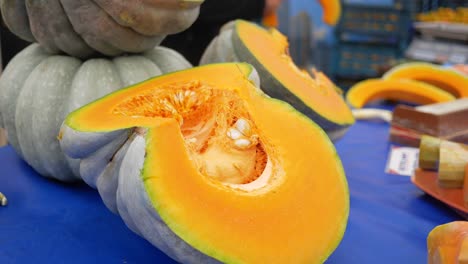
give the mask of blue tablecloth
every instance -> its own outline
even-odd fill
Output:
[[[172,263],[174,262],[146,241],[131,232],[119,217],[106,209],[97,192],[84,184],[68,185],[40,177],[8,147],[0,148],[0,190],[9,198],[9,206],[0,209],[0,263]],[[338,248],[326,263],[355,263],[359,264],[372,263],[427,263],[426,248],[426,238],[429,231],[439,224],[461,219],[458,215],[438,201],[426,195],[412,184],[409,177],[385,174],[384,170],[390,145],[388,141],[388,124],[376,122],[358,122],[341,141],[336,144],[338,152],[342,159],[349,183],[351,198],[351,207],[349,221],[344,238]]]

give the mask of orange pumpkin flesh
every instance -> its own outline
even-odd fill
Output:
[[[242,53],[250,53],[261,64],[255,66],[259,72],[267,72],[280,83],[282,87],[288,87],[289,91],[284,91],[275,87],[262,87],[268,94],[276,98],[289,98],[297,97],[303,105],[291,103],[294,107],[303,113],[312,109],[316,112],[317,121],[320,125],[323,121],[325,127],[330,126],[334,126],[327,123],[339,124],[345,126],[355,123],[354,119],[349,108],[341,97],[336,91],[335,85],[321,73],[314,79],[306,72],[299,69],[294,63],[288,53],[288,42],[285,36],[276,30],[272,29],[269,34],[265,34],[265,30],[259,27],[245,21],[237,21],[236,26],[237,34],[233,35],[239,38],[239,53],[243,58]]]
[[[421,105],[455,100],[455,97],[448,93],[435,87],[425,83],[411,80],[394,80],[390,79],[386,80],[382,79],[369,79],[356,84],[347,92],[346,97],[349,104],[356,108],[360,108],[366,105],[367,103],[378,100],[387,99],[399,100]]]
[[[67,119],[74,121],[69,123],[75,128],[85,131],[108,131],[114,129],[121,129],[135,126],[148,127],[154,126],[154,120],[159,118],[152,116],[146,116],[139,115],[137,119],[130,115],[114,114],[119,111],[119,105],[122,106],[122,102],[128,102],[127,98],[133,98],[135,94],[134,88],[138,86],[138,93],[150,92],[156,88],[153,82],[149,80],[121,90],[104,97],[106,103],[94,103],[70,114]],[[229,67],[219,67],[214,75],[213,70],[209,67],[200,67],[195,71],[184,71],[183,79],[178,78],[181,76],[174,74],[169,74],[161,76],[157,79],[158,86],[168,89],[172,89],[176,85],[185,85],[199,79],[198,75],[205,76],[210,75],[209,79],[211,84],[218,87],[222,86],[224,90],[235,90],[236,86],[243,85],[246,80],[238,75],[232,75],[233,71],[238,71],[242,76],[247,75],[250,69],[238,66],[237,64],[233,64]]]
[[[150,149],[172,149],[173,153],[148,152],[148,160],[155,164],[161,164],[155,169],[151,166],[145,166],[146,186],[150,195],[162,217],[172,230],[192,245],[200,244],[199,250],[227,262],[262,263],[299,263],[314,260],[322,260],[326,257],[321,254],[336,246],[336,242],[327,238],[331,234],[343,231],[342,217],[337,217],[336,212],[325,208],[343,208],[343,200],[338,193],[330,194],[330,190],[336,189],[336,182],[301,173],[305,170],[326,171],[337,171],[336,167],[330,166],[326,159],[319,157],[312,162],[306,158],[300,160],[282,161],[281,168],[276,168],[279,174],[273,177],[280,177],[272,187],[254,192],[247,192],[224,187],[216,182],[207,182],[205,177],[198,172],[185,148],[177,125],[173,123],[172,130],[154,130],[150,135]],[[291,156],[295,155],[300,156],[308,149],[315,149],[318,157],[325,146],[316,146],[310,140],[308,144],[303,144],[300,139],[292,137],[287,139],[283,138],[281,144],[290,147],[276,150],[280,155]],[[324,208],[324,201],[314,197],[329,197]],[[190,177],[167,177],[170,175],[190,175]],[[286,129],[285,125],[277,125],[277,129]],[[165,209],[169,204],[178,206]],[[173,155],[178,155],[178,159],[174,160]],[[278,142],[268,142],[274,145]]]
[[[444,264],[461,263],[465,259],[468,252],[467,241],[468,243],[468,222],[462,221],[458,221],[438,226],[430,232],[427,239],[428,253],[428,264]]]
[[[463,97],[468,97],[468,77],[460,73],[453,69],[447,68],[443,68],[434,64],[415,62],[413,63],[407,63],[395,67],[384,75],[384,79],[407,79],[419,81],[431,84],[450,93],[458,98]]]
[[[341,14],[341,5],[340,0],[319,0],[320,3],[323,9],[324,14],[323,17],[323,21],[327,24],[332,26],[337,24],[340,18]]]
[[[343,170],[332,144],[325,133],[314,123],[285,103],[266,96],[247,79],[253,70],[248,64],[220,64],[205,66],[163,76],[114,93],[71,114],[64,123],[78,131],[101,132],[137,126],[146,128],[146,156],[141,176],[150,201],[160,216],[173,232],[186,242],[203,253],[224,262],[237,263],[280,263],[323,262],[337,246],[344,232],[349,208],[349,196]],[[245,120],[250,132],[243,134],[251,141],[251,145],[240,145],[227,136],[233,127],[238,127],[239,120]],[[182,100],[176,95],[181,91],[195,93],[202,102],[195,107],[189,96]],[[173,90],[169,108],[163,101]]]

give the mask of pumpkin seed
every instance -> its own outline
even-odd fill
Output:
[[[6,206],[7,204],[7,199],[0,191],[0,206]]]
[[[250,135],[251,127],[248,120],[241,118],[239,119],[238,119],[235,125],[238,131],[240,131],[243,135],[248,136]]]
[[[248,148],[252,146],[252,142],[250,140],[243,138],[235,140],[235,146],[241,149],[245,149]]]

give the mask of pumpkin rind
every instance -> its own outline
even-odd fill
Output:
[[[7,1],[0,1],[0,6],[3,19],[8,28],[13,32],[23,39],[30,42],[34,41],[34,37],[29,26],[29,21],[25,4],[25,0],[11,0]]]
[[[101,175],[106,168],[109,162],[113,157],[117,151],[121,148],[128,139],[128,134],[124,133],[115,139],[87,157],[81,160],[79,170],[80,168],[80,177],[89,185],[94,188],[96,188],[97,179],[99,175]]]
[[[121,167],[122,161],[132,141],[130,137],[130,139],[126,141],[124,145],[116,152],[112,159],[105,168],[101,175],[96,179],[96,183],[94,183],[90,180],[91,185],[95,185],[106,207],[114,213],[119,215],[119,211],[117,207],[117,199],[116,195],[118,187],[119,173]]]
[[[35,40],[40,43],[49,53],[56,53],[62,50],[69,55],[76,57],[88,57],[95,52],[89,45],[85,43],[81,37],[75,32],[72,25],[69,21],[65,12],[59,0],[40,1],[30,0],[26,0],[26,6],[28,13],[28,18],[30,22],[30,27]]]
[[[19,143],[25,160],[42,175],[55,175],[60,179],[69,175],[73,175],[63,155],[61,156],[60,147],[56,138],[52,135],[57,134],[57,129],[67,114],[64,109],[66,100],[73,77],[80,65],[80,60],[71,57],[57,56],[53,56],[47,58],[38,65],[31,73],[22,89],[18,98],[15,118]]]
[[[88,156],[95,152],[99,149],[118,138],[122,135],[127,134],[129,135],[129,133],[126,129],[103,133],[88,133],[84,134],[67,127],[62,127],[59,134],[58,138],[62,147],[62,149],[66,150],[65,154],[72,157],[83,157]]]
[[[59,138],[69,143],[61,145],[64,152],[72,159],[91,159],[89,151],[81,152],[75,150],[88,134],[94,140],[108,132],[126,130],[131,132],[131,136],[98,177],[92,176],[89,180],[94,181],[107,206],[113,211],[117,211],[129,228],[149,241],[171,257],[182,263],[246,262],[251,263],[278,261],[293,261],[323,262],[337,246],[345,230],[349,207],[349,196],[343,170],[332,144],[326,135],[317,125],[286,103],[269,97],[256,87],[258,77],[251,65],[240,64],[214,64],[161,76],[113,93],[73,112],[64,121]],[[195,161],[189,157],[181,131],[181,124],[171,117],[122,115],[114,110],[121,102],[138,98],[147,91],[157,91],[161,85],[170,84],[171,89],[178,89],[174,81],[183,86],[194,79],[212,85],[218,89],[231,92],[243,100],[253,122],[258,126],[260,138],[265,137],[265,143],[275,147],[273,152],[281,156],[275,163],[281,164],[278,175],[287,175],[282,181],[273,177],[264,189],[239,191],[225,187],[199,175],[194,168]],[[305,134],[282,138],[282,131],[292,128]],[[250,215],[258,231],[242,220]],[[284,238],[295,245],[284,249]],[[326,178],[314,174],[314,169],[327,174]],[[225,238],[218,242],[211,238],[224,234]],[[242,248],[240,254],[238,248],[243,243],[255,246]],[[256,242],[256,239],[264,240],[268,246]],[[217,221],[226,218],[225,226]],[[150,105],[157,105],[159,101],[155,99]],[[304,144],[305,135],[311,140]],[[236,217],[229,216],[238,210]],[[239,235],[250,231],[249,236]],[[97,140],[96,145],[106,145]],[[222,206],[223,210],[216,210],[217,206]],[[189,210],[193,216],[187,218]],[[203,207],[212,208],[205,212]],[[275,217],[269,214],[276,212]]]
[[[13,65],[5,68],[0,79],[0,114],[2,121],[0,126],[7,130],[9,145],[10,143],[20,156],[23,156],[20,148],[16,130],[15,119],[14,119],[16,111],[17,103],[16,99],[19,95],[23,86],[32,70],[42,61],[49,56],[39,45],[31,45],[17,55],[10,61],[9,65]]]
[[[137,33],[129,28],[121,27],[96,4],[91,0],[61,0],[62,5],[66,12],[69,19],[77,33],[80,34],[89,45],[98,50],[102,49],[104,54],[114,56],[118,55],[123,51],[138,53],[148,50],[161,43],[164,37],[160,35],[150,36],[144,36]],[[88,21],[93,21],[93,26],[88,25]]]
[[[268,31],[246,21],[238,20],[230,23],[223,27],[217,38],[212,41],[202,57],[200,64],[207,64],[215,62],[225,62],[240,61],[252,64],[256,69],[261,77],[263,91],[270,96],[287,102],[321,126],[333,140],[340,138],[346,131],[348,127],[354,123],[354,119],[350,110],[342,98],[336,92],[335,86],[331,82],[325,85],[309,76],[311,80],[303,81],[297,81],[305,73],[296,68],[291,60],[286,60],[288,56],[286,52],[288,40],[277,31]],[[258,51],[263,49],[265,54],[258,54]],[[294,76],[290,80],[287,76]],[[259,49],[255,46],[263,46]],[[262,36],[257,38],[252,36]],[[308,91],[298,91],[303,89]]]
[[[361,108],[371,101],[384,99],[393,100],[399,100],[417,104],[427,104],[445,102],[455,100],[455,97],[447,92],[429,84],[417,81],[401,79],[369,79],[360,82],[352,86],[349,90],[346,95],[347,102],[354,108]]]
[[[171,65],[170,59],[163,62],[165,69],[184,69],[191,65],[180,56],[175,55],[175,51],[170,51],[169,55],[151,56],[147,58],[142,55],[119,57],[112,59],[94,59],[83,61],[67,56],[49,55],[39,44],[32,44],[12,59],[5,69],[0,79],[0,109],[3,125],[8,132],[9,142],[17,152],[21,156],[41,175],[67,181],[79,180],[80,161],[66,158],[61,152],[57,137],[60,126],[63,120],[68,113],[99,97],[128,85],[136,83],[162,73],[158,66],[158,59],[175,58],[175,64]],[[121,131],[103,136],[109,140],[104,141],[103,145],[110,143],[126,131]],[[86,151],[90,154],[102,146],[91,145],[96,149],[86,149],[82,141],[79,151]],[[169,49],[156,47],[154,54],[164,54]]]
[[[183,69],[191,68],[192,66],[182,55],[175,51],[171,49],[161,46],[157,48],[144,53],[144,57],[148,58],[152,61],[157,63],[159,68],[163,73],[167,73],[177,71]]]
[[[61,51],[73,56],[81,58],[87,58],[93,55],[95,51],[108,56],[115,56],[125,53],[138,53],[150,50],[161,42],[166,35],[176,33],[184,30],[190,26],[199,15],[199,7],[204,0],[196,0],[160,1],[133,1],[101,0],[97,1],[89,0],[46,0],[42,1],[28,0],[13,0],[11,1],[2,1],[2,14],[6,23],[11,31],[26,40],[39,42],[50,52],[55,53]]]
[[[215,62],[241,62],[240,58],[236,54],[233,46],[232,39],[233,31],[235,27],[235,21],[231,21],[226,24],[220,29],[220,33],[213,39],[207,47],[202,56],[199,64],[202,65],[209,64]]]
[[[407,79],[419,81],[427,83],[437,87],[446,91],[458,98],[463,97],[468,97],[468,77],[464,75],[456,70],[449,68],[444,68],[434,64],[422,62],[412,62],[399,65],[393,68],[383,75],[383,79]]]
[[[146,36],[178,33],[186,29],[195,21],[198,16],[199,12],[197,8],[204,0],[178,0],[166,1],[140,0],[135,2],[116,0],[92,0],[95,2],[113,18],[116,22],[125,27],[128,27]]]

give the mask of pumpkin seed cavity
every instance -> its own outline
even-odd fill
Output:
[[[173,118],[178,121],[188,149],[199,170],[202,174],[233,188],[250,190],[259,188],[267,184],[271,168],[271,162],[268,158],[264,145],[260,139],[259,132],[251,118],[241,98],[233,91],[217,89],[211,85],[198,81],[165,84],[127,99],[115,107],[113,111],[114,114],[135,117],[160,117]],[[260,185],[251,184],[259,178]],[[248,188],[242,188],[242,185],[248,185]]]

